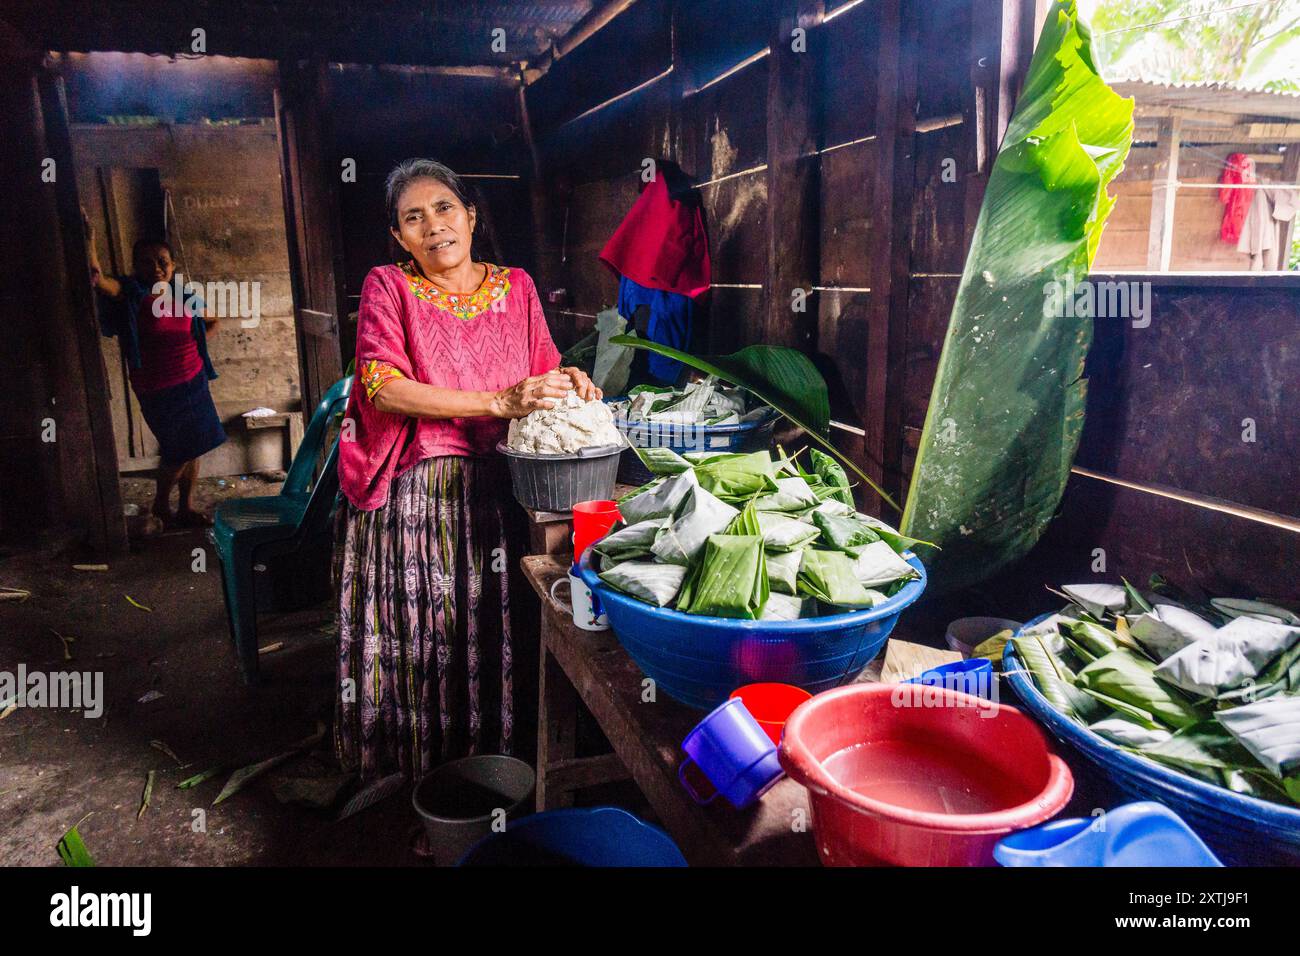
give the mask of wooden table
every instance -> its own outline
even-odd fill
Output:
[[[549,596],[552,583],[566,574],[572,555],[539,554],[521,559],[524,573],[538,594],[542,607],[536,800],[539,811],[572,805],[574,790],[631,776],[692,865],[816,865],[805,789],[785,776],[754,806],[738,812],[721,798],[702,808],[691,799],[678,780],[682,740],[704,714],[659,693],[657,701],[643,700],[643,674],[610,631],[589,632],[576,628],[568,611]],[[909,677],[960,655],[892,640],[883,663],[873,662],[860,680]],[[575,728],[579,700],[588,708],[615,750],[611,754],[580,758],[575,755]]]

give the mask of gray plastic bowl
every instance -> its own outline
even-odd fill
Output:
[[[503,439],[495,448],[508,459],[515,497],[524,506],[535,510],[562,512],[571,510],[574,504],[583,501],[612,499],[620,455],[625,445],[617,444],[589,447],[569,455],[545,455],[511,451]]]
[[[512,757],[503,755],[478,755],[447,762],[426,775],[412,792],[412,803],[422,822],[435,864],[442,866],[453,866],[468,849],[491,832],[494,821],[500,818],[503,823],[527,814],[534,790],[535,774],[531,765]]]

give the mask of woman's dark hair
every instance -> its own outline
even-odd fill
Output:
[[[132,259],[137,258],[144,249],[158,247],[166,250],[169,256],[174,260],[175,254],[171,246],[165,239],[151,238],[139,238],[133,243],[132,250]]]
[[[391,228],[399,229],[398,203],[405,188],[413,182],[420,179],[433,179],[445,185],[467,209],[474,205],[458,175],[444,164],[425,158],[412,158],[401,162],[391,171],[386,180],[385,193]]]

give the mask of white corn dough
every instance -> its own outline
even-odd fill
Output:
[[[506,443],[510,450],[535,454],[573,454],[584,448],[608,445],[623,445],[624,439],[614,424],[612,412],[604,402],[599,400],[584,401],[572,390],[562,399],[558,400],[553,409],[537,409],[521,419],[511,419]]]

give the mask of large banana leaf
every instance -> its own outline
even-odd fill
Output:
[[[1092,318],[1048,316],[1051,291],[1085,279],[1114,201],[1105,188],[1122,168],[1131,143],[1133,102],[1114,93],[1101,78],[1094,63],[1090,35],[1072,0],[1057,0],[1048,15],[1024,85],[988,183],[945,340],[901,525],[902,532],[934,542],[943,549],[926,555],[936,587],[953,588],[983,580],[1026,553],[1039,538],[1059,504],[1083,427],[1086,382],[1081,377],[1092,334]]]
[[[857,474],[885,501],[898,511],[897,503],[854,463],[840,452],[828,439],[830,415],[828,394],[824,378],[807,356],[797,350],[776,346],[752,345],[728,355],[699,357],[652,341],[624,335],[610,338],[612,344],[645,349],[681,362],[696,370],[729,382],[750,392],[802,429],[809,438]]]

